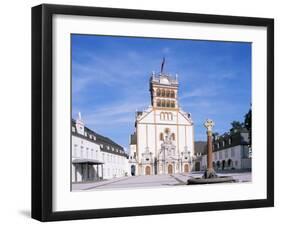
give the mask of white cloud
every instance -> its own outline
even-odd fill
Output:
[[[206,86],[208,87],[204,87],[196,88],[190,91],[188,91],[182,94],[180,97],[181,100],[188,98],[195,97],[210,97],[217,96],[219,94],[218,89],[220,88],[213,86]]]
[[[164,47],[162,50],[162,53],[165,54],[169,54],[171,51],[172,50],[168,47]]]

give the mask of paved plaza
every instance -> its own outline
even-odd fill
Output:
[[[72,191],[80,191],[101,190],[124,189],[128,188],[161,187],[182,186],[186,186],[187,180],[193,177],[202,177],[203,172],[191,172],[193,173],[183,174],[184,173],[169,175],[162,175],[140,176],[135,176],[115,178],[110,180],[105,180],[96,182],[82,183],[76,183],[72,185]],[[251,182],[251,172],[231,172],[227,173],[218,173],[219,176],[232,176],[236,181],[236,183]],[[192,186],[194,185],[187,185]]]

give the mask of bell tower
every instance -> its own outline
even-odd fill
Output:
[[[162,63],[161,67],[161,71],[158,74],[152,73],[150,80],[151,105],[155,108],[161,108],[165,109],[174,110],[178,109],[179,105],[178,104],[178,81],[177,74],[174,78],[173,76],[163,72],[165,62],[165,58],[164,57]]]

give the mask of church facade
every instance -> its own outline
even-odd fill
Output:
[[[194,128],[192,119],[190,113],[183,111],[180,107],[178,92],[179,85],[177,77],[162,73],[162,68],[161,71],[158,75],[153,73],[150,79],[150,85],[151,105],[143,111],[137,111],[135,121],[135,130],[130,138],[130,155],[129,160],[131,175],[150,175],[182,173],[187,173],[192,170],[193,164],[192,160],[194,157]]]

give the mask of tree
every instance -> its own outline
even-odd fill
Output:
[[[249,132],[249,142],[251,147],[251,136],[252,120],[252,112],[250,108],[248,112],[244,117],[244,121],[245,129],[246,127]]]
[[[235,132],[242,129],[244,125],[244,124],[238,121],[234,121],[231,123],[232,129],[231,127],[230,132]]]
[[[218,132],[214,132],[212,133],[213,139],[214,141],[218,135],[219,137],[219,133]]]

